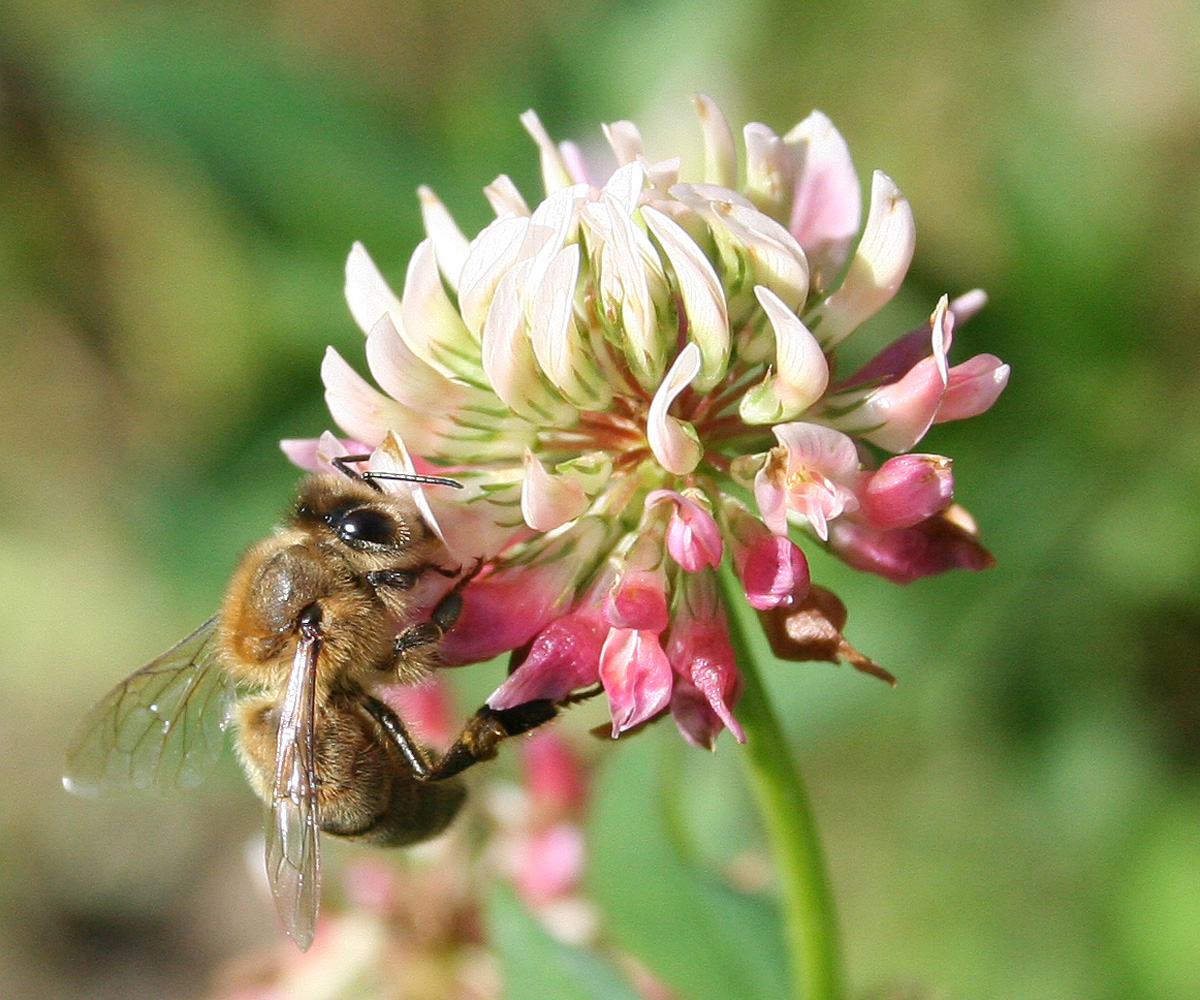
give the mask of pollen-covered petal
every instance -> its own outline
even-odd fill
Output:
[[[860,515],[879,530],[909,527],[945,509],[953,498],[954,484],[950,460],[940,455],[922,454],[895,455],[873,473],[859,492]]]
[[[709,392],[726,375],[731,349],[729,322],[725,297],[719,279],[708,258],[684,229],[663,213],[647,205],[641,209],[642,217],[674,271],[676,285],[687,319],[688,338],[699,348],[701,355],[701,369],[693,384],[697,392]]]
[[[801,161],[796,177],[788,227],[802,247],[810,263],[812,285],[820,289],[827,288],[843,266],[861,221],[861,190],[845,141],[827,116],[818,111],[814,111],[783,137],[784,144],[795,149]]]
[[[432,241],[438,266],[447,283],[454,292],[458,290],[461,271],[469,250],[469,241],[461,231],[445,206],[428,186],[422,184],[418,189],[422,219],[427,234]]]
[[[648,411],[646,434],[648,445],[661,466],[674,475],[686,475],[695,469],[703,455],[703,448],[694,427],[689,423],[669,415],[667,411],[675,399],[692,381],[701,370],[701,354],[696,344],[688,343],[683,348],[655,393]]]
[[[864,232],[841,285],[817,307],[809,324],[826,348],[836,345],[892,298],[906,274],[915,246],[915,227],[911,207],[892,180],[878,170],[873,177],[870,208]]]
[[[704,94],[694,94],[692,100],[701,126],[704,149],[704,182],[732,189],[736,183],[738,170],[737,156],[733,134],[727,119],[713,100]]]
[[[761,123],[751,123],[744,126],[743,133],[746,152],[746,168],[745,191],[759,210],[777,221],[786,224],[790,218],[795,183],[796,159],[794,148],[786,145],[772,129]]]
[[[581,515],[588,505],[588,499],[581,484],[572,476],[551,474],[527,447],[523,455],[524,477],[521,496],[521,511],[526,524],[534,530],[544,532],[550,531]]]
[[[431,239],[426,239],[417,245],[410,262],[401,301],[401,323],[396,327],[414,354],[449,378],[460,378],[477,385],[482,384],[483,376],[480,364],[478,340],[467,327],[447,294],[439,273]]]
[[[331,346],[326,352],[321,367],[321,375],[325,388],[325,399],[331,415],[339,427],[349,435],[373,447],[381,442],[391,427],[408,427],[411,437],[421,439],[424,444],[433,444],[421,415],[379,392],[363,379]]]
[[[520,121],[537,144],[544,185],[547,194],[572,185],[575,181],[559,149],[546,131],[536,112],[530,109],[520,115]]]
[[[857,497],[847,484],[853,481],[857,473],[858,455],[853,439],[831,428],[806,422],[793,422],[775,426],[773,431],[780,445],[768,453],[767,460],[754,478],[754,493],[764,521],[771,530],[779,534],[786,534],[786,524],[782,523],[780,507],[805,519],[820,539],[828,538],[827,522],[857,508]]]
[[[345,268],[345,294],[351,314],[364,334],[369,334],[381,316],[389,313],[398,324],[401,313],[400,301],[385,280],[363,245],[355,241],[348,256]]]
[[[951,368],[948,374],[948,382],[934,422],[938,423],[968,418],[985,412],[997,399],[1007,384],[1011,367],[993,355],[981,354]]]
[[[599,608],[593,605],[586,605],[573,612],[554,619],[535,638],[527,655],[508,678],[486,701],[493,709],[505,709],[534,700],[561,701],[574,691],[599,681],[600,653],[609,628],[602,618]]]
[[[669,704],[672,686],[672,668],[654,632],[612,627],[608,633],[601,650],[599,676],[609,699],[613,725],[612,734],[614,738],[646,721],[664,710]]]
[[[794,312],[771,289],[756,285],[755,293],[774,330],[776,350],[775,369],[767,374],[761,382],[747,390],[738,405],[742,420],[749,424],[772,424],[795,419],[817,402],[825,392],[829,379],[829,366],[820,344]]]

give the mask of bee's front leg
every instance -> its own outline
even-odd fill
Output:
[[[395,641],[396,654],[403,654],[412,649],[437,642],[453,627],[462,611],[462,590],[478,573],[482,563],[481,558],[470,571],[462,576],[454,586],[433,608],[428,619],[410,626],[398,635]],[[451,575],[453,571],[447,571],[437,567],[433,567],[436,571],[445,575]]]

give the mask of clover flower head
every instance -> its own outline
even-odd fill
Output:
[[[428,237],[414,251],[400,295],[392,291],[362,246],[352,248],[345,272],[350,312],[366,335],[366,358],[378,390],[330,348],[322,369],[330,413],[347,437],[377,452],[375,462],[416,465],[458,478],[464,491],[427,492],[428,511],[455,559],[484,568],[465,590],[463,615],[443,644],[447,663],[467,663],[516,649],[517,667],[488,702],[498,708],[534,698],[560,699],[598,681],[608,694],[615,737],[669,711],[686,738],[707,747],[724,727],[742,739],[733,711],[741,686],[716,576],[726,554],[750,605],[769,617],[801,611],[841,637],[841,627],[809,600],[809,569],[800,543],[825,546],[853,566],[902,582],[955,567],[981,568],[991,563],[967,514],[954,504],[950,460],[911,452],[933,424],[986,411],[1005,386],[1009,368],[986,353],[952,366],[948,357],[955,328],[983,305],[981,291],[937,302],[927,323],[899,338],[853,375],[836,378],[838,345],[895,295],[912,258],[915,232],[911,207],[889,176],[875,172],[863,225],[860,187],[843,138],[818,111],[781,137],[763,124],[746,125],[741,183],[733,131],[712,100],[696,98],[705,151],[697,172],[686,173],[680,159],[650,159],[632,122],[604,127],[618,165],[607,177],[593,176],[575,146],[554,144],[533,111],[521,117],[539,150],[546,197],[531,205],[504,175],[484,189],[496,218],[470,239],[431,191],[419,192]],[[308,466],[347,446],[329,437],[321,447],[292,441],[289,453]],[[809,656],[812,643],[792,642],[783,655]]]

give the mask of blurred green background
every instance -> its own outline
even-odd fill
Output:
[[[813,577],[837,589],[851,610],[850,639],[901,677],[897,690],[831,665],[766,665],[767,678],[809,780],[830,858],[853,993],[958,998],[1191,1000],[1200,994],[1200,358],[1200,8],[1190,0],[1065,0],[1046,3],[727,0],[420,2],[286,0],[192,4],[0,0],[0,785],[0,996],[202,997],[229,966],[277,940],[242,853],[261,816],[232,767],[202,793],[177,802],[84,803],[60,791],[61,752],[70,729],[99,693],[210,614],[237,553],[276,520],[296,479],[275,442],[325,429],[317,365],[327,343],[361,365],[361,339],[341,300],[342,266],[351,241],[361,238],[396,286],[421,231],[414,188],[429,182],[470,233],[490,217],[479,188],[504,171],[532,198],[539,190],[535,151],[515,116],[535,106],[555,137],[598,142],[598,122],[632,117],[660,156],[699,146],[688,93],[711,93],[734,123],[760,119],[781,132],[819,106],[846,135],[861,178],[884,168],[914,204],[919,240],[911,278],[884,322],[894,332],[927,314],[938,295],[984,286],[992,304],[959,334],[957,357],[988,350],[1012,363],[1011,387],[987,416],[934,429],[925,445],[954,457],[960,498],[977,516],[999,567],[898,588],[815,558]],[[732,741],[712,757],[684,750],[664,731],[612,751],[597,805],[595,884],[622,942],[638,941],[642,793],[652,774],[686,772],[691,835],[716,865],[759,843]],[[477,699],[497,678],[465,679]],[[707,995],[684,977],[680,996]]]

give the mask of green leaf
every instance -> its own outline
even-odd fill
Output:
[[[617,944],[637,957],[680,994],[698,1000],[777,998],[788,995],[787,960],[783,949],[781,920],[773,901],[735,891],[716,873],[689,859],[676,831],[673,802],[669,798],[661,742],[646,734],[619,746],[604,775],[593,810],[589,841],[594,848],[589,894],[602,905],[608,928]]]
[[[594,952],[564,944],[551,937],[507,887],[498,887],[491,895],[488,915],[492,941],[501,956],[506,986],[504,994],[507,1000],[642,1000],[641,996],[611,964]]]

